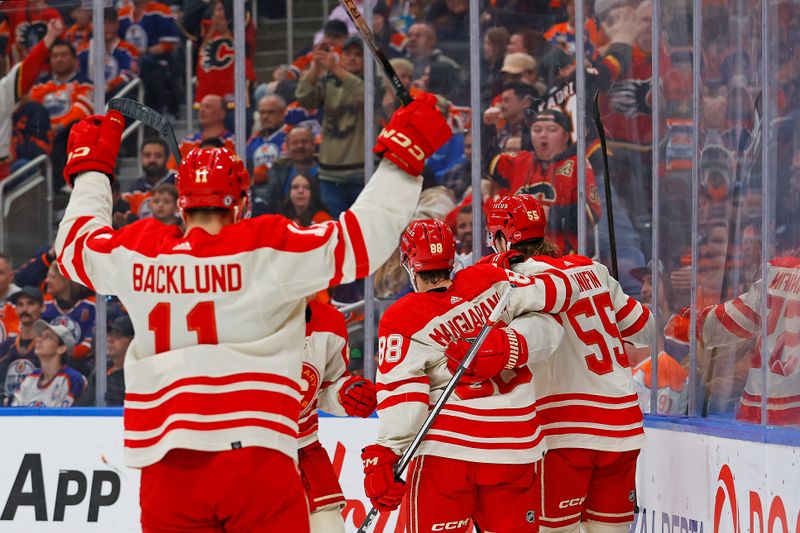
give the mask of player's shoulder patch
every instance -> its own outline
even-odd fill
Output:
[[[571,177],[574,175],[576,166],[575,161],[571,158],[562,162],[556,169],[555,174],[558,176],[562,176]]]

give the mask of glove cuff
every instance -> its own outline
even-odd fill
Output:
[[[527,362],[527,345],[525,339],[512,328],[507,327],[502,329],[506,335],[509,349],[509,358],[504,368],[509,370],[521,366]]]
[[[114,168],[94,160],[92,161],[85,161],[68,165],[65,169],[64,174],[65,180],[71,187],[76,179],[81,173],[93,171],[106,175],[112,183],[115,179],[114,174]]]

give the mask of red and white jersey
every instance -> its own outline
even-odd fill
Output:
[[[452,376],[447,366],[444,351],[448,342],[482,326],[506,289],[513,283],[512,296],[501,320],[525,336],[529,351],[528,365],[503,371],[489,380],[473,385],[459,384],[438,416],[417,453],[483,463],[526,464],[540,460],[545,449],[536,408],[536,397],[530,365],[549,356],[561,342],[563,329],[552,314],[568,308],[577,289],[562,272],[544,265],[528,278],[507,270],[481,264],[457,271],[450,288],[406,295],[388,309],[381,318],[379,329],[379,356],[377,382],[378,413],[382,423],[377,443],[401,453],[411,442]]]
[[[766,392],[768,423],[780,425],[800,425],[800,259],[789,257],[779,257],[769,262],[767,298],[768,313],[767,330],[767,344],[769,355]],[[702,341],[706,348],[714,348],[738,343],[755,338],[755,342],[745,387],[741,397],[737,418],[748,422],[761,423],[761,403],[765,388],[761,373],[762,360],[761,305],[763,282],[759,280],[753,284],[747,292],[728,302],[711,306],[702,311],[700,316]]]
[[[607,451],[625,451],[641,448],[644,441],[643,417],[622,341],[642,347],[650,344],[655,329],[649,309],[624,293],[616,280],[610,276],[605,266],[582,256],[570,255],[559,258],[535,257],[514,266],[514,271],[524,274],[536,272],[544,265],[560,268],[579,286],[573,307],[559,315],[565,330],[563,341],[551,358],[533,368],[534,381],[538,395],[537,407],[548,448],[582,448]]]
[[[312,299],[308,304],[306,312],[306,335],[304,348],[301,387],[302,396],[300,406],[301,410],[299,422],[299,448],[303,448],[318,441],[318,408],[338,416],[347,416],[338,399],[338,393],[342,385],[351,375],[348,371],[349,351],[347,328],[344,316],[333,306]]]
[[[171,448],[217,451],[249,446],[272,448],[296,458],[305,320],[306,296],[322,289],[364,277],[381,265],[391,254],[416,205],[422,182],[384,160],[351,208],[334,221],[302,228],[280,216],[263,216],[230,225],[214,236],[197,227],[185,235],[175,225],[166,226],[154,219],[145,219],[117,230],[112,229],[112,195],[108,177],[93,171],[78,176],[55,242],[60,270],[69,278],[102,294],[117,295],[128,311],[137,332],[125,359],[126,396],[124,420],[126,463],[137,468],[158,462]]]

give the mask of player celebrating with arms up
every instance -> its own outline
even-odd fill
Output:
[[[623,343],[631,343],[640,348],[650,344],[654,325],[648,309],[622,291],[619,284],[603,265],[583,256],[571,255],[561,257],[555,245],[545,238],[547,223],[544,208],[531,194],[501,197],[486,214],[490,243],[498,253],[483,260],[525,275],[540,271],[543,264],[563,270],[580,288],[575,305],[558,316],[565,329],[563,341],[551,358],[533,367],[534,381],[538,395],[537,407],[548,449],[542,467],[542,532],[577,533],[583,521],[586,533],[626,533],[633,516],[635,501],[635,472],[637,456],[644,441],[643,418]]]
[[[454,393],[439,413],[411,465],[405,507],[408,531],[412,533],[442,530],[470,532],[470,518],[488,531],[538,531],[538,476],[535,465],[545,451],[538,422],[530,365],[549,356],[560,343],[564,330],[552,314],[568,309],[576,289],[562,272],[547,267],[529,278],[488,265],[469,266],[450,278],[455,256],[455,240],[449,227],[439,220],[413,221],[400,238],[401,262],[409,274],[415,293],[404,296],[384,313],[379,325],[378,410],[382,423],[377,443],[364,448],[365,492],[377,509],[384,511],[398,508],[407,485],[395,479],[393,468],[455,372],[470,344],[460,338],[474,337],[511,283],[516,286],[498,327],[492,329]]]
[[[306,337],[303,366],[303,395],[299,425],[299,467],[305,488],[311,514],[310,519],[312,533],[345,533],[345,524],[340,511],[346,503],[340,484],[329,457],[318,439],[318,407],[336,416],[356,416],[364,418],[372,414],[376,407],[376,395],[374,383],[360,376],[351,375],[348,370],[349,358],[348,333],[344,316],[334,307],[316,300],[310,300],[306,309]]]
[[[225,530],[230,532],[309,531],[308,510],[296,465],[302,357],[305,334],[305,296],[324,288],[368,275],[389,256],[401,231],[412,215],[421,187],[420,173],[425,159],[450,138],[450,129],[435,107],[436,98],[426,93],[396,113],[379,138],[375,150],[385,158],[353,206],[337,220],[303,229],[279,215],[242,220],[247,207],[248,175],[239,157],[224,148],[195,149],[181,162],[177,182],[180,209],[187,229],[147,219],[113,231],[111,183],[124,123],[120,113],[89,117],[71,129],[65,178],[75,186],[55,243],[59,266],[66,276],[104,294],[118,295],[129,312],[137,334],[126,356],[125,451],[127,465],[142,468],[140,495],[143,531]]]

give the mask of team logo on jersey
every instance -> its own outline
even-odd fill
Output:
[[[112,55],[106,53],[105,64],[105,70],[104,75],[106,81],[114,79],[118,76],[120,71],[119,64],[118,60]]]
[[[256,149],[254,156],[254,160],[255,166],[264,166],[271,168],[273,163],[280,155],[280,147],[270,142],[265,142]]]
[[[526,514],[526,521],[529,523],[534,523],[536,518],[536,516],[535,511],[531,510],[528,510]]]
[[[552,184],[548,182],[543,181],[522,186],[516,193],[517,195],[522,194],[531,194],[540,202],[544,204],[550,204],[555,203],[557,196],[556,190]]]
[[[44,106],[51,118],[59,118],[65,116],[71,107],[72,103],[71,92],[66,86],[64,88],[57,90],[46,95],[44,99]]]
[[[207,71],[214,70],[223,70],[229,67],[233,63],[235,52],[232,40],[227,38],[212,40],[203,49],[203,57],[202,61],[203,69]]]
[[[131,24],[126,31],[124,40],[127,41],[137,48],[141,53],[148,47],[148,39],[146,31],[139,24]]]
[[[50,325],[60,325],[65,327],[72,333],[73,337],[76,341],[82,338],[81,333],[81,328],[78,322],[74,320],[74,319],[67,315],[60,315],[50,320]]]
[[[571,177],[573,176],[575,163],[572,159],[568,159],[561,165],[556,169],[555,174],[562,176]]]
[[[307,408],[312,404],[320,386],[320,375],[317,369],[308,363],[304,362],[303,364],[301,378],[301,388],[302,396],[300,404],[302,414]]]

